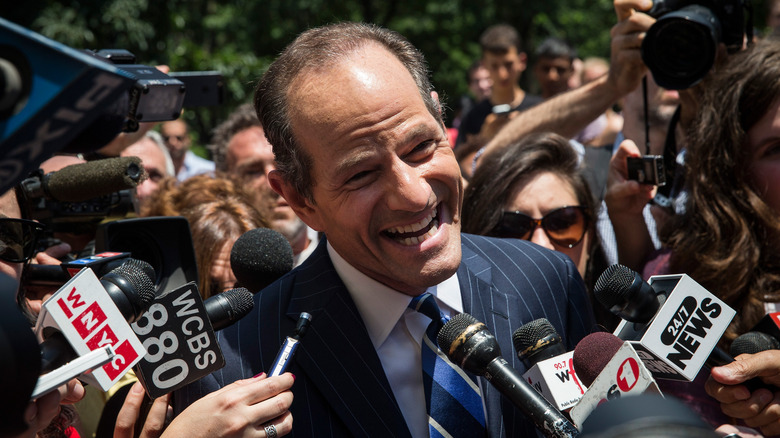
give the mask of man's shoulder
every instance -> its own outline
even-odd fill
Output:
[[[496,259],[512,259],[517,262],[522,259],[546,260],[557,265],[564,262],[569,258],[562,253],[545,248],[526,240],[507,238],[503,238],[484,236],[462,233],[462,243],[464,247],[476,252],[489,256],[492,262],[496,262]]]

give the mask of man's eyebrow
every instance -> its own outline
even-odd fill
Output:
[[[375,154],[370,150],[364,150],[351,155],[338,162],[334,168],[334,174],[339,175],[360,164],[368,158]]]

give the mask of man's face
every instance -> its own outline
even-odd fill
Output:
[[[298,77],[290,86],[290,106],[293,130],[303,149],[312,158],[313,202],[298,195],[293,198],[286,196],[302,219],[312,228],[324,232],[334,249],[352,265],[365,274],[397,290],[414,296],[454,274],[461,260],[460,239],[460,209],[463,193],[458,165],[441,125],[428,111],[410,74],[394,56],[376,45],[368,45],[334,66]],[[274,188],[290,191],[292,187],[273,174]]]
[[[525,53],[518,53],[515,47],[511,47],[507,52],[501,53],[487,51],[483,55],[482,63],[488,71],[493,83],[493,91],[505,92],[514,88],[517,84],[522,73],[526,68],[526,57]]]
[[[544,57],[540,57],[534,68],[534,72],[542,91],[542,96],[546,98],[550,97],[568,90],[568,82],[574,70],[570,59],[563,57],[554,58]]]
[[[125,149],[120,154],[120,156],[135,156],[140,158],[143,166],[148,176],[149,177],[136,187],[136,195],[139,201],[143,202],[158,190],[159,184],[165,176],[172,176],[167,174],[166,168],[165,157],[159,147],[155,144],[153,140],[147,137],[143,138]]]
[[[492,87],[492,80],[488,71],[484,66],[480,65],[474,71],[471,76],[469,85],[469,89],[478,102],[490,96]]]
[[[285,200],[274,192],[269,186],[267,176],[269,172],[275,169],[272,147],[266,138],[263,129],[259,126],[254,126],[243,130],[234,135],[228,144],[226,160],[228,171],[248,179],[253,189],[271,194],[273,208],[272,227],[290,240],[296,237],[305,227]]]
[[[172,159],[176,160],[184,156],[190,146],[190,140],[185,123],[179,119],[163,123],[160,128],[161,134],[169,150]]]

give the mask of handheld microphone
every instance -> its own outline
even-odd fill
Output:
[[[143,179],[145,175],[140,159],[136,157],[116,157],[67,166],[57,171],[46,174],[42,176],[38,175],[26,179],[21,182],[21,186],[27,198],[43,198],[63,202],[82,202],[124,190],[135,188]]]
[[[266,228],[257,228],[246,232],[236,240],[231,251],[230,261],[232,270],[240,285],[255,293],[263,289],[291,270],[293,266],[293,251],[288,241],[279,232]]]
[[[173,391],[199,379],[223,367],[225,362],[214,331],[229,326],[250,312],[255,304],[252,294],[244,288],[233,289],[203,301],[194,282],[191,282],[157,297],[145,314],[131,326],[149,353],[136,365],[136,374],[152,400]]]
[[[522,376],[551,403],[561,411],[568,409],[575,405],[584,394],[585,389],[578,378],[573,365],[572,352],[566,352],[560,336],[550,322],[543,317],[523,325],[514,332],[512,338],[517,355],[526,365],[529,369]]]
[[[780,341],[768,334],[756,331],[751,331],[743,334],[736,338],[732,343],[729,351],[731,355],[735,357],[744,354],[753,354],[768,350],[776,349],[780,349]]]
[[[574,367],[578,369],[581,380],[588,384],[588,389],[577,404],[571,409],[570,413],[572,420],[576,425],[581,426],[585,420],[596,407],[605,402],[619,399],[626,396],[634,396],[645,393],[660,393],[658,386],[651,373],[645,366],[642,360],[634,349],[631,343],[623,341],[611,334],[603,332],[597,332],[584,337],[575,348],[573,357]]]
[[[148,263],[130,258],[122,265],[105,275],[99,281],[91,269],[85,269],[79,272],[43,304],[34,330],[41,343],[44,371],[53,370],[73,358],[85,356],[92,352],[110,346],[115,350],[110,363],[81,376],[81,380],[107,390],[147,352],[130,327],[129,322],[135,321],[149,305],[154,297],[154,271]],[[36,392],[40,394],[48,388],[36,388]]]
[[[657,276],[651,277],[648,285],[636,273],[623,265],[613,265],[598,279],[594,294],[599,301],[624,319],[613,332],[621,339],[632,341],[633,346],[657,378],[692,381],[705,363],[709,366],[722,365],[734,360],[716,345],[736,313],[724,302],[701,286],[685,274]],[[627,316],[634,320],[628,322]]]
[[[562,344],[562,339],[550,322],[545,318],[541,318],[525,324],[516,330],[513,334],[512,339],[518,358],[522,360],[528,368],[540,362],[566,353],[566,349]]]
[[[549,402],[526,382],[508,363],[501,355],[500,347],[493,334],[488,331],[485,325],[466,313],[454,315],[440,330],[437,339],[439,346],[451,361],[467,371],[485,378],[527,416],[542,433],[549,437],[576,437],[580,432]]]

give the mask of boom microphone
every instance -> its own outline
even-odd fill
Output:
[[[549,437],[575,437],[580,434],[573,424],[519,375],[501,355],[500,347],[493,334],[488,331],[485,325],[466,312],[454,316],[442,327],[437,337],[438,344],[451,361],[467,371],[485,378],[527,416],[542,433]]]
[[[291,270],[293,266],[293,251],[288,241],[279,232],[266,228],[257,228],[246,232],[236,240],[231,251],[230,261],[232,270],[240,285],[255,293],[263,289]]]
[[[135,188],[143,179],[145,175],[140,159],[136,157],[116,157],[67,166],[57,171],[40,176],[33,176],[22,181],[21,185],[27,198],[43,198],[63,202],[82,202],[124,190]]]

